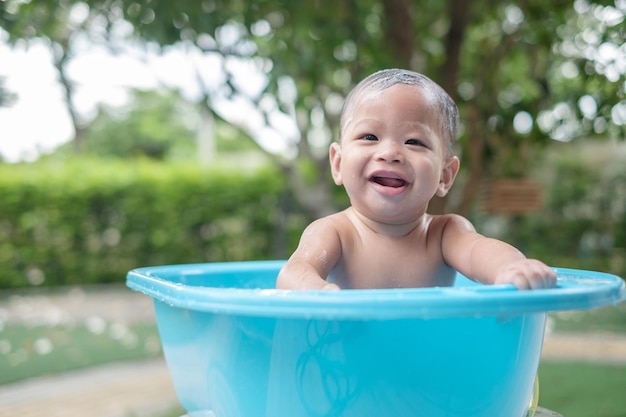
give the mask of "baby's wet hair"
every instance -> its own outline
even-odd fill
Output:
[[[340,121],[340,137],[343,132],[344,127],[347,121],[346,118],[357,97],[362,93],[366,91],[370,91],[379,92],[398,84],[403,84],[418,87],[427,92],[433,95],[440,116],[441,124],[441,130],[447,145],[448,150],[451,154],[458,132],[459,118],[457,105],[444,89],[425,75],[413,71],[402,69],[386,69],[374,73],[364,79],[352,89],[346,98],[342,109]]]

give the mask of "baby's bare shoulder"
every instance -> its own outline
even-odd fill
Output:
[[[330,235],[333,235],[340,238],[346,235],[350,229],[350,221],[347,217],[344,212],[339,212],[315,220],[306,227],[302,234],[302,238],[306,238],[311,237],[315,238],[326,237]]]
[[[350,224],[350,220],[343,211],[328,215],[324,217],[319,218],[310,223],[307,229],[324,228],[331,228],[336,230],[340,230],[346,227]]]
[[[442,215],[431,215],[429,225],[429,233],[434,234],[443,234],[445,230],[453,230],[451,229],[466,231],[474,231],[474,227],[467,219],[460,215],[456,214],[444,214]]]

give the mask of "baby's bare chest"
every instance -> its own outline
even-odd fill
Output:
[[[403,239],[374,239],[366,244],[357,242],[344,249],[341,259],[335,271],[335,281],[344,288],[396,288],[442,286],[452,285],[454,277],[453,271],[446,265],[441,253],[440,246],[428,245],[418,240],[410,241]]]

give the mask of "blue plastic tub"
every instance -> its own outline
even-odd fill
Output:
[[[153,297],[163,350],[180,402],[191,416],[214,417],[510,417],[526,417],[540,357],[547,311],[586,309],[619,303],[625,296],[624,282],[618,277],[598,272],[558,269],[558,288],[549,290],[519,291],[512,286],[484,286],[476,284],[459,275],[455,287],[416,289],[346,290],[335,292],[274,290],[275,280],[283,261],[261,261],[148,267],[130,271],[127,277],[128,287]]]

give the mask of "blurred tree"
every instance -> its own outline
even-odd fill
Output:
[[[8,90],[4,87],[5,79],[5,77],[0,77],[0,107],[7,107],[12,105],[16,98],[15,94]]]
[[[111,156],[124,158],[139,156],[161,160],[169,158],[189,157],[194,155],[195,149],[195,139],[194,120],[188,120],[187,114],[193,109],[193,104],[184,101],[175,92],[141,91],[134,91],[134,99],[124,107],[100,107],[98,115],[91,124],[85,135],[85,153],[100,156]]]
[[[76,151],[81,149],[84,125],[74,105],[72,98],[74,93],[75,87],[66,71],[66,65],[73,56],[72,49],[77,37],[89,34],[107,33],[106,29],[100,26],[98,31],[98,24],[105,24],[107,19],[99,19],[101,11],[97,10],[93,13],[87,4],[74,0],[45,0],[31,1],[8,0],[0,2],[0,25],[9,35],[9,43],[14,45],[19,42],[26,42],[43,39],[47,44],[53,57],[53,63],[59,74],[59,80],[65,93],[65,101],[75,132],[73,143]]]
[[[552,139],[569,140],[579,136],[597,135],[623,137],[626,122],[624,42],[625,1],[541,1],[451,0],[447,1],[373,0],[328,2],[293,0],[212,0],[177,2],[166,0],[90,0],[80,4],[65,0],[59,3],[66,11],[90,5],[81,22],[99,22],[105,33],[114,34],[131,24],[133,33],[141,40],[158,44],[164,50],[175,45],[199,53],[212,61],[195,60],[198,82],[204,89],[203,105],[238,128],[268,153],[291,180],[293,192],[313,216],[332,210],[328,177],[327,144],[334,138],[343,97],[358,80],[376,70],[388,67],[404,67],[420,71],[442,84],[459,103],[464,123],[460,147],[466,179],[462,195],[450,209],[467,210],[482,178],[505,175],[524,176],[536,146]],[[21,23],[35,5],[9,0],[0,3],[0,19]],[[32,22],[34,35],[52,33]],[[297,126],[295,135],[282,128],[291,121]],[[234,103],[238,111],[225,112],[225,102]],[[207,81],[215,75],[223,81],[216,86]],[[24,37],[23,31],[8,29],[14,37]],[[431,210],[442,211],[444,201],[438,201]],[[36,4],[52,7],[59,2],[41,1]],[[275,143],[288,143],[287,149],[276,147]],[[261,128],[253,115],[265,120]],[[7,16],[9,6],[16,10]]]
[[[199,117],[196,104],[184,99],[177,91],[169,90],[150,91],[132,90],[130,102],[120,106],[99,105],[97,115],[90,123],[84,134],[84,150],[81,155],[122,158],[143,157],[159,160],[189,160],[195,158],[198,150],[196,144],[198,132]],[[249,139],[233,126],[219,120],[213,128],[215,137],[214,150],[220,153],[234,153],[254,151],[258,149]],[[71,143],[58,148],[52,157],[60,156],[64,158],[72,154]]]

